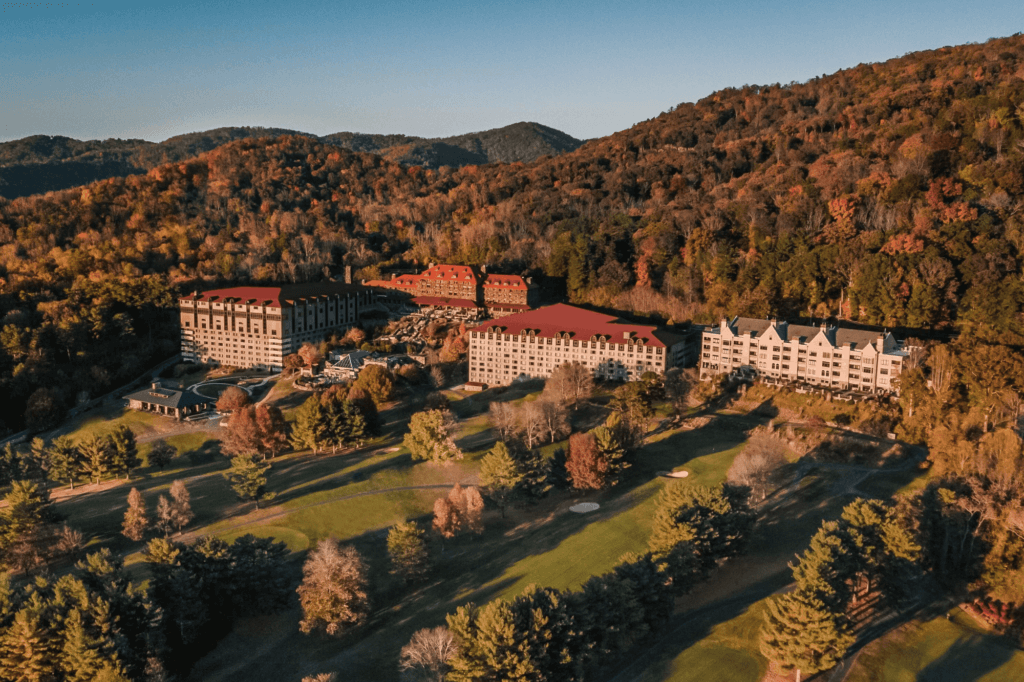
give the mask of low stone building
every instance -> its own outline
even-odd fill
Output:
[[[212,408],[216,401],[196,394],[190,391],[186,391],[165,387],[158,381],[153,381],[149,387],[125,396],[128,401],[130,409],[147,412],[151,412],[172,417],[178,420],[204,412]]]

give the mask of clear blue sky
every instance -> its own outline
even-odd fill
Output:
[[[173,135],[231,125],[275,126],[322,134],[343,131],[443,136],[493,128],[524,120],[541,122],[580,138],[603,136],[652,117],[680,102],[694,101],[722,87],[795,81],[920,50],[1009,35],[1024,30],[1024,0],[765,1],[748,0],[576,2],[452,2],[373,0],[322,2],[217,1],[168,3],[166,2],[0,3],[0,141],[36,134],[60,134],[83,139],[116,137],[161,140]]]

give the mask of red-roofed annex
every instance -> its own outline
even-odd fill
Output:
[[[518,378],[541,378],[550,376],[552,369],[567,362],[579,363],[591,369],[599,379],[635,380],[648,371],[660,373],[683,362],[687,351],[688,337],[658,327],[632,324],[612,316],[564,304],[557,304],[532,311],[515,314],[470,329],[469,380],[494,385],[505,385]]]
[[[515,275],[487,273],[485,265],[478,269],[471,266],[440,264],[430,264],[427,270],[419,274],[393,275],[390,280],[371,280],[363,283],[367,286],[405,292],[413,296],[430,300],[448,299],[460,301],[470,301],[479,306],[487,308],[490,314],[496,316],[534,307],[537,301],[537,288],[530,279]]]

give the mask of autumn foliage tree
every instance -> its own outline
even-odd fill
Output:
[[[598,490],[604,487],[607,481],[609,468],[609,463],[599,449],[596,438],[590,433],[577,433],[569,437],[569,453],[565,465],[568,472],[568,476],[572,486],[578,490]]]
[[[330,636],[339,636],[364,623],[369,616],[370,608],[367,568],[362,556],[351,546],[340,546],[335,540],[323,539],[310,554],[303,567],[303,580],[297,590],[303,614],[299,629],[304,633],[321,631]]]

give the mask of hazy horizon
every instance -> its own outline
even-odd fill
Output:
[[[910,52],[1010,35],[1024,28],[1024,6],[1000,0],[981,1],[967,8],[949,1],[787,3],[785,7],[729,0],[719,3],[669,2],[538,4],[378,2],[372,5],[319,3],[296,8],[269,3],[166,3],[136,7],[126,2],[99,2],[87,5],[4,4],[0,32],[0,58],[5,64],[0,91],[0,142],[41,134],[85,139],[132,138],[160,141],[177,135],[231,126],[269,126],[323,135],[344,131],[437,138],[498,128],[530,120],[583,139],[605,136],[726,87],[801,81],[862,63],[878,62]]]

